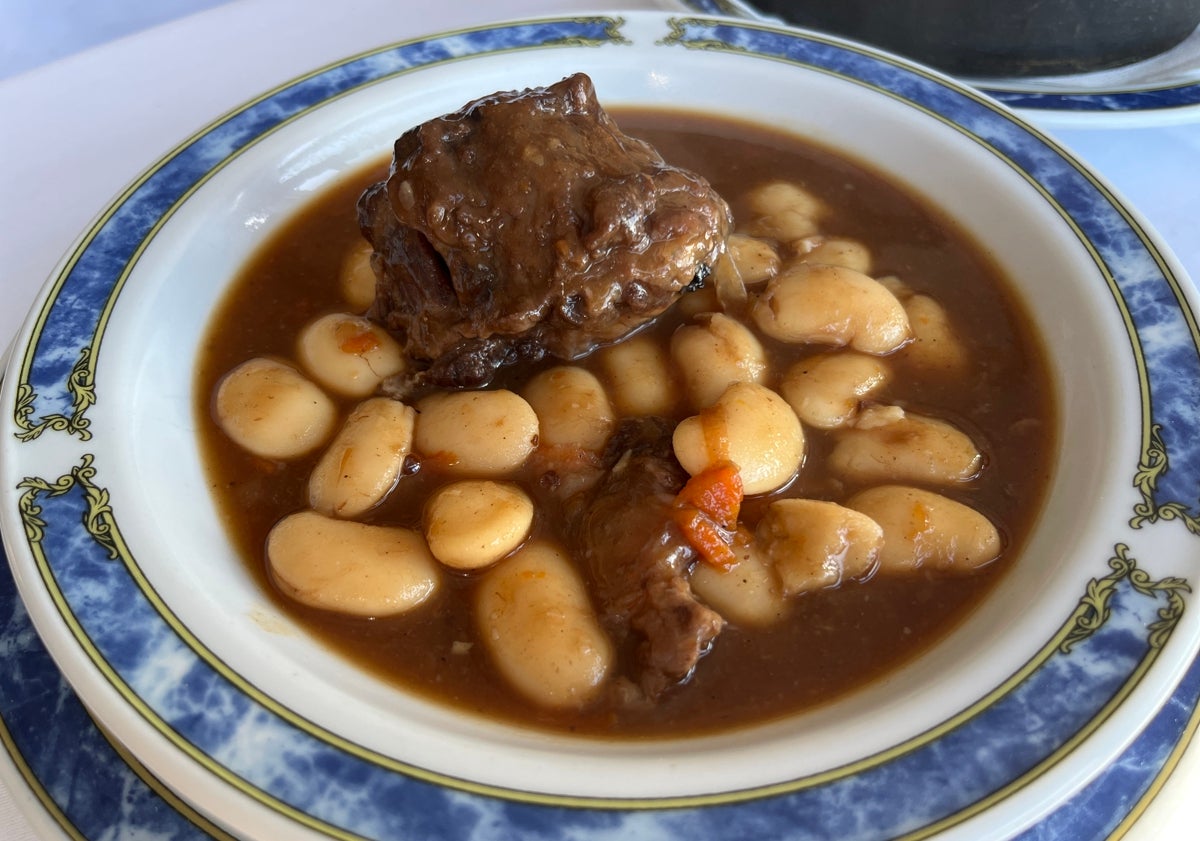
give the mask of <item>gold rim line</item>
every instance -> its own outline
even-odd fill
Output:
[[[237,841],[235,836],[230,835],[177,795],[151,772],[100,723],[92,719],[94,725],[105,740],[138,778],[187,820],[219,841]],[[1145,813],[1168,780],[1200,727],[1200,706],[1195,706],[1188,726],[1150,786],[1110,836],[1108,841],[1119,841]],[[24,759],[6,726],[4,719],[0,715],[0,742],[4,745],[16,768],[46,811],[73,840],[86,841],[58,806]],[[984,801],[980,801],[971,809],[927,827],[900,837],[899,841],[915,841],[933,836],[986,810],[1012,793],[1002,790]],[[1109,706],[1119,705],[1121,699],[1110,702]],[[347,839],[360,837],[352,835],[339,835]],[[1047,758],[1042,764],[1053,761]],[[1037,773],[1035,768],[1028,773]]]
[[[1109,837],[1107,841],[1119,841],[1127,834],[1148,810],[1171,778],[1200,728],[1200,701],[1194,707],[1187,726],[1180,739],[1176,742],[1165,763],[1155,776],[1150,785]]]
[[[43,552],[38,548],[33,550],[40,571],[64,622],[70,629],[80,648],[109,685],[150,727],[185,755],[234,790],[246,796],[269,810],[340,841],[363,841],[363,837],[325,823],[263,791],[257,786],[228,769],[181,735],[144,701],[108,662],[84,630],[62,595],[52,570]]]
[[[1153,649],[1142,661],[1122,686],[1121,690],[1082,728],[1050,755],[1032,767],[1022,775],[991,794],[956,813],[902,837],[899,841],[915,841],[928,838],[979,815],[1036,782],[1068,755],[1072,753],[1106,723],[1138,686],[1157,658],[1161,649]],[[1081,790],[1081,786],[1073,790],[1072,794]]]
[[[125,548],[121,556],[138,586],[151,602],[156,611],[190,648],[198,654],[223,677],[249,694],[266,707],[306,732],[368,761],[425,778],[423,775],[433,773],[423,769],[417,769],[402,763],[396,766],[394,759],[382,756],[375,752],[330,733],[304,718],[268,696],[230,668],[197,639],[168,607],[143,574],[133,555],[122,541]],[[1008,691],[1047,659],[1065,635],[1065,629],[1023,668],[963,713],[950,719],[930,734],[925,741],[916,742],[914,745],[904,744],[884,753],[879,761],[887,761],[894,757],[924,744],[958,726]],[[1121,307],[1126,320],[1127,327],[1131,328],[1132,324],[1113,278],[1100,256],[1091,245],[1078,227],[1059,204],[1050,197],[1048,193],[1012,160],[978,138],[967,133],[971,137],[994,153],[1036,188],[1039,193],[1070,225],[1102,272],[1114,296]],[[305,109],[270,130],[272,134],[292,121],[298,119],[309,111],[335,99],[349,94],[364,86],[359,86]],[[982,105],[999,112],[995,105],[981,95],[963,88],[962,93]],[[831,72],[827,73],[870,88],[903,101],[911,107],[917,107],[910,102],[873,86]],[[1140,346],[1135,345],[1135,354],[1143,386],[1146,385],[1143,358],[1140,352]],[[921,108],[924,113],[934,117],[961,132],[966,133],[964,129],[953,124],[934,112]],[[268,134],[264,134],[251,143],[249,143],[221,164],[222,167]],[[856,763],[843,773],[853,773],[865,767],[873,767],[873,765]],[[679,24],[702,20],[690,18],[671,18],[668,23]],[[799,63],[794,60],[757,54],[753,55],[795,64]],[[394,47],[386,47],[362,55],[374,55],[394,49]],[[445,782],[455,780],[438,775],[430,781]],[[930,74],[924,74],[932,81],[942,84],[942,80]],[[421,68],[407,68],[394,75],[401,75]],[[491,27],[477,27],[467,31],[485,31]],[[311,78],[326,70],[316,71],[305,78]],[[686,42],[678,41],[680,45],[689,48],[694,48]],[[374,84],[392,76],[387,76],[368,83]],[[348,62],[339,62],[328,66],[336,67]],[[1072,157],[1071,161],[1075,168],[1079,169],[1078,164]],[[289,87],[292,83],[281,85],[277,90]],[[826,781],[822,779],[812,782],[813,785]],[[266,94],[259,99],[265,99],[274,94]],[[1147,401],[1143,400],[1144,414],[1149,411],[1144,407]],[[872,54],[862,51],[864,55],[874,58]],[[470,781],[457,781],[459,786]],[[461,56],[454,59],[470,58],[472,56]],[[796,785],[792,784],[788,790],[794,790]],[[771,27],[753,27],[761,29],[771,29]],[[403,42],[410,45],[414,41]],[[818,68],[812,68],[824,72],[828,72]],[[417,41],[430,40],[426,38]],[[735,53],[737,48],[731,48]],[[1048,143],[1052,142],[1043,138]]]
[[[284,82],[225,112],[171,147],[117,194],[70,248],[50,278],[42,294],[44,298],[31,328],[29,340],[22,349],[18,385],[28,385],[36,346],[62,289],[80,260],[102,230],[133,196],[167,165],[193,144],[230,121],[284,91],[340,67],[420,43],[497,29],[496,24],[484,24],[415,37],[360,52],[332,62]],[[136,263],[155,236],[183,202],[243,153],[311,111],[377,84],[414,72],[476,58],[564,47],[563,39],[534,44],[488,50],[444,58],[399,69],[357,84],[308,106],[257,135],[211,168],[168,207],[141,239],[120,272],[99,314],[90,345],[92,355],[87,370],[94,374],[103,334],[116,300]],[[583,15],[537,18],[512,22],[516,25],[579,23],[603,23],[610,36],[608,40],[597,39],[587,45],[596,46],[625,44],[618,32],[626,19],[613,15]]]
[[[177,794],[154,774],[102,724],[94,719],[89,714],[89,718],[100,734],[119,757],[140,780],[186,820],[218,841],[240,841],[237,837],[227,832]]]
[[[261,701],[267,701],[265,705],[277,712],[287,713],[281,717],[299,726],[312,735],[317,735],[318,731],[311,730],[312,724],[297,716],[293,712],[289,710],[263,695],[260,691],[252,687],[220,661],[206,649],[197,648],[198,642],[182,625],[174,615],[168,611],[162,601],[152,589],[149,584],[141,574],[140,570],[126,548],[126,552],[121,554],[128,566],[132,562],[131,573],[136,570],[134,576],[137,581],[139,586],[156,607],[160,614],[176,632],[186,641],[195,641],[195,644],[189,643],[192,648],[206,660],[209,664],[215,668],[218,673],[244,690],[248,689],[252,690],[251,694]],[[1016,681],[1011,679],[1004,684],[992,693],[993,697],[1006,692],[1006,687],[1013,685]],[[935,737],[940,732],[945,732],[957,724],[956,720],[952,720],[947,723],[929,738]],[[398,770],[403,770],[407,773],[414,774],[420,776],[420,769],[414,769],[409,766],[400,765]],[[350,750],[351,753],[355,753],[366,759],[372,759],[372,752],[358,754],[358,751]],[[421,68],[407,68],[399,73],[409,72]],[[990,702],[990,698],[985,698],[979,703],[985,705]],[[360,751],[364,749],[356,745],[352,746],[348,744],[343,747],[351,747],[356,748]],[[896,754],[903,752],[906,748],[902,747],[895,750]],[[281,123],[280,126],[273,128],[272,131],[276,130],[287,123]],[[289,119],[297,119],[303,112]],[[383,764],[391,766],[393,761],[389,761]],[[885,761],[889,756],[885,756],[879,761]],[[346,95],[351,91],[347,91],[339,95]],[[796,785],[791,785],[788,789],[794,789]],[[1040,663],[1034,663],[1032,667],[1036,667]],[[960,716],[958,720],[960,720],[966,716]],[[468,58],[471,56],[464,56],[460,58]],[[849,773],[853,771],[846,771],[842,773]],[[437,781],[443,781],[439,777]],[[249,143],[248,145],[243,148],[249,148]],[[316,71],[313,75],[321,71]],[[385,51],[390,48],[384,48]],[[281,87],[286,87],[289,85],[285,85]],[[327,102],[332,100],[324,100]],[[461,782],[457,783],[461,786]]]
[[[30,791],[49,816],[72,841],[88,841],[85,837],[75,826],[62,810],[30,766],[11,735],[4,717],[0,714],[0,743],[8,755],[12,763]]]
[[[671,18],[674,29],[666,40],[689,49],[703,49],[749,55],[803,67],[868,88],[907,105],[965,135],[989,150],[1016,172],[1050,204],[1069,226],[1099,268],[1119,309],[1134,354],[1139,383],[1143,390],[1142,421],[1143,459],[1151,448],[1150,384],[1140,337],[1121,290],[1104,259],[1059,202],[1012,159],[981,138],[938,113],[870,82],[857,79],[789,57],[750,52],[724,41],[708,40],[685,41],[683,27],[688,24],[730,26],[778,33],[780,27],[751,20],[721,20],[697,17]],[[1098,192],[1108,206],[1118,214],[1137,238],[1160,272],[1183,318],[1194,348],[1200,353],[1200,324],[1175,271],[1142,223],[1080,159],[1043,131],[1018,115],[1008,113],[1006,106],[954,79],[878,55],[872,51],[806,31],[801,38],[849,51],[893,66],[953,90],[969,100],[1018,125],[1064,160]]]
[[[175,620],[170,626],[183,643],[222,677],[270,712],[307,735],[383,769],[455,789],[524,803],[603,809],[651,809],[728,804],[799,791],[826,784],[884,764],[920,748],[958,728],[1001,699],[1047,661],[1078,627],[1079,619],[1093,608],[1082,601],[1054,636],[1025,665],[988,694],[939,725],[893,747],[835,769],[776,784],[717,794],[646,799],[582,797],[525,792],[439,774],[380,754],[330,732],[290,710],[241,678],[202,644],[176,618],[130,560],[130,554],[112,515],[108,515],[110,536],[120,560],[159,616]],[[276,799],[221,764],[175,730],[161,715],[149,707],[99,651],[66,602],[45,554],[39,546],[31,546],[53,600],[82,649],[114,689],[158,733],[231,786],[266,805]],[[1152,645],[1118,692],[1080,731],[1031,770],[1038,776],[1106,722],[1114,709],[1133,691],[1160,651]],[[1032,780],[1028,771],[1013,779],[1001,792],[1025,787]],[[1129,577],[1127,572],[1112,579],[1114,583]],[[288,813],[294,810],[286,804],[279,804]],[[87,480],[77,476],[80,485]]]
[[[199,650],[194,648],[193,649],[196,653],[201,655],[205,660],[217,670],[217,672],[227,679],[229,679],[229,675],[233,674],[231,670],[227,673],[228,667],[215,658],[205,647]],[[322,101],[319,105],[323,105],[334,100],[339,97],[348,95],[353,92],[360,89],[366,85],[375,84],[386,79],[391,77],[380,77],[380,78],[348,90],[338,95],[338,97],[332,97],[328,99]],[[270,131],[259,136],[254,142],[257,142],[263,138],[267,137],[271,133],[280,129],[287,124],[293,120],[297,119],[305,113],[311,109],[305,109],[305,112],[301,112],[285,121],[272,128]],[[168,623],[176,633],[180,633],[180,631],[187,631],[182,626],[177,624],[179,620],[174,615],[168,612],[168,614],[159,614],[165,619],[167,619]],[[417,67],[404,69],[393,75],[400,75],[404,73],[411,72],[417,70],[423,69],[431,65],[422,65]],[[457,57],[445,60],[443,61],[452,61],[472,58],[476,57],[485,53],[476,53],[466,56]],[[123,558],[127,564],[132,563],[137,564],[132,560],[132,555],[127,554],[127,546],[126,549],[126,553],[121,554]],[[148,582],[146,582],[144,578],[138,578],[138,586],[143,588],[149,586]],[[394,49],[396,47],[387,47],[380,50],[372,51],[370,53],[366,53],[363,55],[369,55],[376,52],[384,52],[390,49]],[[1114,283],[1114,281],[1109,273],[1105,270],[1105,276],[1107,281],[1109,282],[1110,286]],[[1135,355],[1138,355],[1139,361],[1139,367],[1141,370],[1140,357],[1140,346],[1135,347]],[[189,639],[194,639],[189,632],[185,636],[184,634],[180,634],[181,638],[182,638],[186,641]],[[126,272],[122,274],[120,281],[122,285],[127,275],[129,267],[127,267]],[[155,599],[151,599],[152,603],[156,603],[156,610],[157,608],[157,604],[162,602],[161,600],[157,600],[157,594],[155,594]],[[222,162],[220,166],[225,166],[229,161],[233,159],[233,155],[231,157]],[[338,66],[347,62],[343,61],[329,66]],[[286,85],[281,86],[278,90],[285,88],[289,85],[295,83],[295,81]],[[213,661],[208,661],[208,658],[204,656],[206,654],[213,657]],[[542,47],[536,47],[531,47],[519,48],[522,49],[537,49]],[[206,177],[206,179],[212,177],[212,175],[215,170],[209,173]],[[309,75],[319,75],[319,73],[325,71],[314,71],[314,73]],[[414,41],[418,41],[429,40],[427,37],[422,39],[414,39]],[[1097,256],[1093,250],[1092,252],[1094,259],[1098,259],[1098,254]],[[551,802],[559,803],[563,802],[560,800],[555,800]],[[478,27],[478,29],[486,29],[490,27]],[[149,593],[146,593],[145,589],[143,591],[149,599]],[[557,45],[541,45],[543,47],[548,46],[559,46]],[[1076,229],[1077,236],[1082,233]],[[1144,402],[1144,411],[1148,412]],[[172,205],[172,212],[177,205]],[[251,107],[248,105],[243,107],[242,111],[243,110],[248,107]],[[261,97],[264,98],[272,94],[268,94]],[[192,190],[197,189],[199,185],[192,188]],[[658,805],[657,801],[650,805]],[[506,50],[504,51],[496,51],[499,52],[506,52],[512,50]],[[250,148],[250,144],[248,144],[245,148]],[[107,319],[107,310],[105,314],[105,319]],[[1144,381],[1143,381],[1143,386],[1148,384]],[[1127,327],[1130,325],[1127,318]],[[1140,229],[1138,229],[1139,236],[1141,234]],[[140,247],[137,254],[141,253]],[[487,53],[485,54],[489,55],[494,53]],[[240,685],[236,682],[235,680],[235,685]],[[1028,178],[1027,173],[1024,177]],[[413,41],[408,42],[403,43],[412,43]],[[439,65],[444,62],[438,62]],[[911,106],[913,103],[907,103]],[[109,305],[111,308],[111,299]],[[310,107],[318,107],[317,105]],[[157,231],[157,227],[153,230]],[[279,709],[287,709],[281,707]],[[135,259],[133,262],[136,262],[136,256]],[[144,241],[142,247],[145,245]],[[1144,375],[1144,368],[1143,370],[1143,377]],[[786,60],[785,58],[780,60]],[[300,77],[303,78],[308,78],[306,77]],[[239,155],[241,150],[239,150]],[[1155,254],[1157,254],[1155,249]],[[1128,315],[1126,311],[1126,316]],[[1057,207],[1057,204],[1054,205]],[[132,265],[132,261],[130,265]],[[149,239],[150,237],[146,238]],[[190,196],[190,190],[189,193]],[[114,295],[115,298],[115,292]],[[1123,300],[1122,303],[1123,306]]]
[[[671,18],[674,29],[665,41],[687,48],[746,55],[805,68],[873,91],[932,118],[983,147],[1004,163],[1038,193],[1066,224],[1086,251],[1101,274],[1120,313],[1133,354],[1142,397],[1142,460],[1146,459],[1151,447],[1150,386],[1146,362],[1137,329],[1119,286],[1106,261],[1066,209],[1023,167],[988,141],[943,115],[892,91],[882,89],[873,83],[787,56],[751,52],[729,42],[712,39],[684,40],[687,24],[732,26],[778,33],[778,27],[747,21],[720,21],[709,18]],[[1178,302],[1186,304],[1179,283],[1157,247],[1106,186],[1077,158],[1043,132],[1016,116],[1006,113],[1000,105],[985,95],[970,89],[955,81],[918,67],[913,67],[838,41],[806,33],[803,39],[845,49],[890,65],[951,89],[969,100],[1018,125],[1052,150],[1099,192],[1107,204],[1120,215],[1159,268]],[[1188,306],[1180,306],[1187,319],[1194,343],[1200,351],[1200,332]]]

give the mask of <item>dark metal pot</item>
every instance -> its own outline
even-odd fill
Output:
[[[1015,76],[1058,75],[1117,67],[1154,56],[1178,44],[1200,25],[1200,0],[753,0],[751,5],[794,24],[856,39],[912,58],[951,73],[975,76]]]

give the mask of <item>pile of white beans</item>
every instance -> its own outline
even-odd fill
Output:
[[[611,677],[617,660],[568,547],[534,535],[535,502],[519,475],[534,453],[565,476],[573,465],[594,464],[622,417],[660,415],[678,420],[671,443],[679,463],[692,476],[724,463],[736,464],[746,495],[773,495],[757,523],[740,526],[732,540],[738,561],[732,571],[697,563],[690,580],[696,594],[734,624],[759,627],[784,619],[796,595],[875,575],[970,571],[997,558],[1003,541],[989,519],[941,491],[971,488],[986,459],[968,435],[944,419],[916,414],[886,401],[895,358],[951,378],[969,374],[971,357],[939,303],[893,277],[874,277],[867,246],[823,231],[824,203],[796,184],[777,182],[758,187],[745,197],[751,213],[733,236],[709,286],[680,300],[684,321],[666,344],[642,333],[598,352],[595,363],[543,369],[517,389],[433,393],[411,406],[377,394],[382,382],[408,364],[394,339],[362,315],[373,298],[374,280],[365,246],[346,256],[340,281],[348,312],[321,316],[301,331],[292,359],[253,358],[232,369],[218,384],[214,403],[217,423],[238,446],[265,459],[290,460],[323,450],[308,480],[308,508],[280,520],[267,537],[267,561],[278,589],[308,606],[364,617],[391,616],[432,604],[447,573],[474,577],[474,625],[497,670],[526,698],[548,709],[584,706]],[[446,476],[425,502],[420,529],[362,521],[397,487],[414,459]],[[805,428],[824,431],[835,440],[821,468],[858,491],[837,502],[788,496],[788,487],[806,466]],[[763,342],[797,346],[796,362],[774,366]],[[348,399],[359,402],[345,416],[338,406]]]

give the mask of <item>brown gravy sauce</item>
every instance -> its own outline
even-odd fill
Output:
[[[834,211],[825,228],[868,244],[879,276],[893,274],[942,303],[968,346],[975,366],[968,382],[944,382],[893,359],[896,375],[882,399],[918,412],[927,406],[971,435],[988,461],[982,477],[971,484],[968,502],[996,522],[1007,545],[1001,559],[966,577],[876,578],[798,597],[788,620],[768,629],[727,628],[689,682],[650,708],[600,707],[569,714],[538,710],[506,687],[480,645],[468,645],[475,635],[465,597],[471,579],[448,571],[440,596],[412,614],[392,619],[363,620],[323,613],[284,599],[268,581],[263,541],[275,521],[306,506],[306,481],[318,455],[280,464],[246,454],[229,441],[211,418],[211,396],[221,375],[255,355],[293,356],[294,339],[305,324],[325,312],[345,310],[335,282],[343,255],[359,238],[354,207],[360,192],[386,170],[386,161],[347,176],[317,197],[262,247],[237,278],[212,320],[197,370],[196,403],[204,463],[232,539],[259,587],[321,642],[398,687],[474,713],[523,725],[601,736],[672,737],[719,730],[783,716],[833,699],[896,668],[947,634],[991,589],[1016,559],[1036,518],[1055,462],[1057,420],[1042,345],[991,260],[950,221],[872,171],[789,135],[706,115],[613,110],[623,129],[652,142],[671,163],[700,172],[729,200],[738,219],[738,195],[759,181],[793,179],[824,198]],[[368,520],[419,527],[422,499],[445,478],[432,466],[405,478]],[[821,470],[830,435],[807,428],[807,465],[783,494],[838,500],[854,491]],[[763,340],[779,371],[782,363],[821,350],[786,347]],[[554,534],[555,512],[542,506],[534,530]],[[766,501],[750,498],[743,509],[743,521],[753,525]],[[668,314],[652,329],[666,341],[679,320]],[[520,385],[532,372],[508,372],[495,387]]]

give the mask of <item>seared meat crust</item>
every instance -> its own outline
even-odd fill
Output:
[[[359,225],[373,246],[378,296],[370,314],[398,337],[419,373],[408,383],[470,388],[488,384],[499,366],[546,355],[572,360],[625,335],[666,310],[720,256],[731,223],[728,206],[703,178],[668,165],[650,145],[625,135],[598,103],[589,78],[579,73],[549,87],[495,94],[409,130],[396,141],[390,177],[367,191],[359,202]]]

